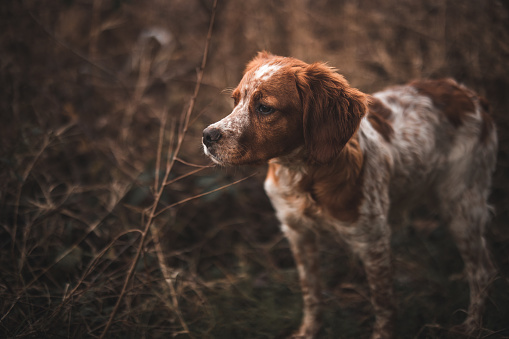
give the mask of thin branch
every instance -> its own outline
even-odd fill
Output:
[[[217,0],[215,0],[213,6],[210,23],[209,25],[204,52],[200,68],[198,70],[197,75],[197,79],[193,95],[190,100],[190,102],[187,110],[183,116],[181,121],[183,120],[181,127],[179,131],[179,136],[176,148],[172,158],[168,165],[171,170],[181,148],[182,143],[189,126],[189,121],[191,116],[194,109],[195,103],[200,90],[203,78],[204,70],[206,66],[210,42],[212,36],[212,32],[216,14]]]
[[[200,165],[188,162],[178,157],[177,156],[175,160],[185,165],[192,167],[205,168],[210,168],[215,166],[210,164],[208,165]]]
[[[210,167],[201,167],[196,169],[195,169],[180,176],[169,181],[163,183],[164,186],[167,186],[173,183],[189,176],[199,172]]]
[[[85,271],[72,290],[68,294],[63,297],[62,301],[52,312],[50,316],[52,319],[56,317],[62,309],[64,307],[71,301],[77,291],[88,275],[92,272],[99,262],[99,261],[113,246],[118,240],[125,235],[132,233],[141,233],[141,231],[137,229],[133,230],[130,230],[123,232],[115,237],[111,242],[98,253],[90,263]],[[47,318],[40,318],[43,319],[47,322]],[[134,244],[135,240],[131,243]]]
[[[95,231],[98,226],[112,213],[114,209],[127,193],[131,186],[132,182],[121,189],[117,189],[117,192],[119,192],[115,198],[114,202],[110,205],[106,212],[101,215],[97,220],[90,224],[82,220],[82,221],[88,224],[87,232],[76,241],[68,249],[64,251],[53,260],[51,264],[46,267],[40,272],[27,284],[23,288],[20,295],[24,295],[27,290],[44,275],[63,259],[79,246],[91,233]],[[63,210],[66,214],[73,217],[72,212]],[[77,220],[81,220],[78,218],[74,216]]]
[[[21,201],[21,194],[25,183],[33,168],[41,156],[43,152],[47,149],[51,141],[49,136],[45,135],[42,145],[33,158],[31,162],[27,165],[25,170],[22,175],[20,183],[19,182],[15,203],[14,215],[13,230],[11,234],[12,249],[11,247],[13,257],[15,257],[16,236],[18,227],[18,221],[19,209]],[[18,264],[18,273],[22,271],[22,269],[25,259],[25,240],[21,249],[20,250],[21,258]]]
[[[171,297],[171,304],[173,309],[177,315],[182,326],[186,334],[190,332],[186,322],[180,310],[179,302],[178,300],[177,293],[173,284],[173,280],[171,276],[170,270],[166,264],[165,265],[164,255],[160,241],[158,226],[152,225],[152,227],[150,228],[159,265],[165,281],[167,286],[168,286]]]
[[[167,206],[161,210],[157,212],[155,216],[157,217],[158,216],[167,210],[182,204],[213,193],[217,192],[246,180],[256,175],[258,173],[254,173],[252,174],[229,184],[224,185],[218,188],[199,194],[187,198],[170,205]]]
[[[197,76],[197,82],[194,93],[187,111],[183,119],[182,128],[179,132],[179,136],[176,148],[170,161],[167,165],[165,176],[163,183],[167,181],[169,174],[181,147],[185,134],[188,128],[189,119],[192,113],[197,96],[199,92],[200,86],[203,76],[204,69],[206,65],[207,57],[212,34],[212,30],[215,18],[217,4],[217,0],[215,0],[214,3],[209,26],[201,67]],[[141,255],[149,230],[156,215],[156,210],[163,192],[164,192],[164,185],[162,185],[156,193],[156,197],[152,206],[141,237],[138,249],[125,279],[123,287],[102,333],[100,339],[104,338],[110,327],[127,290],[127,287],[134,274],[136,265]]]
[[[161,159],[163,143],[163,139],[164,133],[166,126],[167,117],[165,113],[162,116],[162,120],[160,126],[158,145],[158,146],[156,154],[156,162],[154,180],[154,192],[158,191],[159,185],[159,175]]]

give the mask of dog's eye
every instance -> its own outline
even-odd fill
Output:
[[[274,109],[271,107],[261,104],[259,106],[258,104],[257,111],[260,113],[265,115],[270,114],[274,112]]]

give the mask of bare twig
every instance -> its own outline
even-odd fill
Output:
[[[92,272],[99,262],[99,261],[113,246],[120,238],[128,234],[135,233],[141,233],[141,231],[136,229],[137,230],[130,230],[123,232],[115,237],[111,242],[98,253],[90,263],[85,271],[72,290],[68,293],[64,294],[62,301],[51,313],[49,316],[49,320],[55,318],[66,305],[71,301],[73,301],[73,297],[88,275]],[[40,321],[48,322],[48,318],[40,318]],[[132,241],[133,244],[135,241]]]
[[[156,192],[159,188],[159,175],[161,159],[163,144],[163,140],[164,132],[166,127],[167,115],[163,114],[161,118],[162,120],[160,124],[159,138],[158,143],[158,147],[156,155],[155,177],[154,180],[154,192]]]
[[[183,164],[191,167],[206,168],[214,167],[214,165],[200,165],[188,162],[178,157],[177,156],[176,161],[177,161]]]
[[[258,173],[254,173],[244,178],[243,178],[231,183],[227,184],[215,189],[199,194],[195,195],[179,201],[173,204],[167,206],[155,214],[156,218],[158,216],[167,210],[182,204],[190,201],[222,190],[231,186],[235,185],[256,175]]]
[[[170,270],[166,264],[165,265],[164,254],[160,242],[158,227],[152,224],[151,229],[152,237],[158,260],[159,266],[160,268],[167,286],[169,287],[169,291],[171,296],[171,303],[173,311],[177,314],[182,327],[184,329],[185,333],[189,333],[189,329],[182,314],[180,310],[177,294],[175,289],[171,275]]]
[[[35,275],[29,283],[24,286],[6,313],[4,313],[0,319],[0,322],[3,321],[17,304],[21,298],[25,295],[26,291],[31,287],[43,276],[79,246],[91,233],[95,231],[98,226],[107,218],[129,190],[131,183],[125,186],[120,191],[119,189],[115,190],[117,194],[105,213],[92,223],[89,223],[79,218],[70,211],[64,210],[62,213],[88,224],[88,229],[86,233],[75,242],[68,249],[64,251],[53,260],[51,264],[50,264]],[[68,294],[72,296],[72,293]]]
[[[167,186],[186,177],[187,177],[203,170],[210,167],[201,167],[196,169],[179,176],[179,177],[173,179],[164,183],[165,186]]]
[[[170,293],[171,301],[166,302],[171,305],[171,309],[176,313],[178,318],[185,333],[189,333],[189,329],[181,312],[180,309],[176,291],[171,277],[170,270],[164,262],[164,256],[160,242],[158,227],[153,223],[150,227],[152,238],[156,252],[160,269]],[[165,129],[163,128],[166,122],[166,116],[163,115],[159,137],[157,160],[155,174],[156,172],[156,180],[154,184],[154,192],[162,191],[166,185],[162,185],[159,188],[159,172],[160,162],[162,155],[162,151],[163,137]],[[173,133],[174,129],[171,129],[170,144],[168,147],[167,161],[165,181],[167,181],[168,174],[170,173],[171,168],[168,167],[168,163],[173,146],[174,137]],[[158,201],[153,203],[158,204]]]
[[[197,75],[197,83],[186,114],[182,117],[181,124],[181,128],[178,135],[178,141],[170,161],[169,159],[167,162],[166,171],[163,183],[156,192],[155,198],[151,208],[140,240],[138,249],[134,257],[127,275],[125,279],[123,287],[119,296],[102,333],[100,339],[104,338],[110,327],[117,312],[124,295],[125,295],[128,285],[134,274],[135,268],[140,256],[151,226],[156,215],[156,211],[166,183],[176,158],[180,150],[185,134],[187,131],[190,117],[192,113],[196,99],[198,95],[206,64],[209,47],[212,34],[212,30],[215,18],[217,4],[217,0],[215,0],[214,3],[212,12],[203,56],[201,66]],[[182,326],[186,326],[184,322]]]
[[[16,241],[16,237],[18,224],[18,218],[20,202],[22,190],[24,185],[34,166],[39,159],[43,152],[46,150],[50,143],[50,137],[47,135],[45,135],[42,145],[32,160],[27,166],[21,178],[21,180],[18,186],[17,194],[15,204],[13,230],[11,234],[12,248],[12,252],[14,258],[16,253],[14,253]],[[25,259],[25,240],[21,249],[21,257],[19,261],[18,272],[21,272]]]

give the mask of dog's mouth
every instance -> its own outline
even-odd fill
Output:
[[[209,150],[209,149],[206,145],[202,143],[204,152],[204,154],[208,157],[216,164],[222,166],[224,166],[224,163],[216,154],[215,155],[213,150]]]
[[[220,147],[216,144],[208,146],[203,143],[202,142],[203,146],[204,154],[208,157],[217,165],[225,167],[230,166],[236,165],[237,163],[241,163],[242,154],[239,154],[237,150],[233,150],[225,151],[224,147]]]
[[[203,151],[206,156],[216,163],[220,162],[212,147],[209,148],[202,140]]]
[[[232,145],[223,145],[220,148],[219,145],[214,145],[208,146],[202,143],[204,152],[204,154],[208,157],[217,165],[224,167],[244,165],[248,165],[254,163],[259,163],[257,162],[249,161],[246,157],[246,152],[242,150],[242,149]]]

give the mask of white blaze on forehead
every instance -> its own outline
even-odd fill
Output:
[[[275,64],[264,64],[257,69],[254,74],[254,80],[264,81],[268,79],[280,69],[281,69],[281,65]]]

